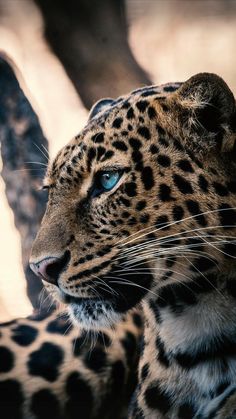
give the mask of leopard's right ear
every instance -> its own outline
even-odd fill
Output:
[[[222,78],[212,73],[199,73],[182,84],[181,87],[169,97],[173,102],[172,110],[176,110],[178,124],[183,130],[182,135],[186,145],[196,152],[205,153],[214,149],[217,152],[228,153],[233,151],[236,141],[236,112],[235,99],[233,94]]]
[[[114,100],[109,98],[105,98],[98,101],[93,105],[89,113],[89,117],[88,120],[90,120],[94,117],[99,113],[105,110],[111,106],[115,102]]]

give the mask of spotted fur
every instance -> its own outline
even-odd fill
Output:
[[[72,319],[89,330],[109,326],[120,320],[124,314],[141,302],[144,310],[145,328],[139,367],[139,380],[130,409],[129,418],[192,418],[207,411],[206,407],[212,402],[218,419],[222,408],[216,399],[236,385],[236,336],[235,237],[236,215],[235,143],[236,133],[235,99],[225,82],[216,75],[204,73],[193,77],[183,84],[145,87],[119,99],[100,102],[92,109],[91,117],[83,131],[61,150],[48,170],[45,185],[50,191],[46,213],[32,250],[31,265],[36,272],[43,263],[48,263],[46,275],[51,288],[68,307]],[[123,174],[114,188],[108,192],[94,194],[94,184],[99,174],[108,170],[119,171]]]
[[[0,418],[19,419],[71,419],[78,418],[78,410],[80,419],[120,418],[126,415],[128,402],[136,382],[136,374],[139,338],[142,328],[142,321],[138,312],[134,311],[120,323],[115,326],[114,330],[100,330],[97,334],[86,332],[73,325],[66,314],[54,312],[31,316],[26,319],[15,320],[0,325]]]

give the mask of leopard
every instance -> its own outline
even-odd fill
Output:
[[[48,193],[47,208],[33,246],[30,261],[31,269],[43,280],[48,291],[66,306],[73,323],[87,330],[110,329],[133,309],[142,304],[144,327],[138,365],[138,381],[129,406],[128,419],[147,419],[236,418],[235,400],[236,372],[236,277],[235,269],[236,247],[235,237],[236,217],[236,177],[235,166],[236,112],[234,95],[223,79],[213,73],[199,73],[184,82],[170,83],[159,86],[145,86],[117,99],[102,99],[93,106],[84,129],[64,146],[49,165],[43,187]]]
[[[20,318],[8,321],[0,324],[0,414],[1,418],[18,419],[73,419],[77,418],[86,419],[120,419],[126,417],[129,402],[137,381],[137,368],[140,337],[142,333],[142,319],[138,310],[134,310],[130,313],[112,329],[105,330],[101,329],[94,334],[84,330],[71,322],[66,311],[54,307],[50,309],[38,310],[26,318]]]

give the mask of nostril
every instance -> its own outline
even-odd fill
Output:
[[[70,259],[70,252],[66,251],[62,257],[48,257],[36,263],[30,263],[30,267],[36,275],[40,276],[41,277],[48,282],[52,284],[57,285],[57,283],[59,276],[63,270],[64,270]]]
[[[47,277],[52,278],[53,278],[56,284],[59,276],[63,270],[64,270],[68,263],[70,259],[70,252],[68,251],[66,251],[63,256],[64,257],[58,258],[56,260],[52,262],[47,266],[46,271]]]

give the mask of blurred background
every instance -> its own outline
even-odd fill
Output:
[[[44,174],[49,152],[50,158],[83,127],[86,121],[88,110],[96,100],[102,97],[115,97],[150,83],[159,84],[172,81],[184,81],[194,74],[204,71],[218,73],[236,94],[235,54],[236,34],[236,0],[59,0],[52,2],[45,0],[0,0],[0,145],[1,149],[0,208],[0,322],[16,316],[23,316],[40,307],[40,296],[41,285],[28,268],[28,259],[31,245],[45,208],[46,197],[38,190]]]

